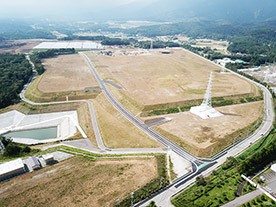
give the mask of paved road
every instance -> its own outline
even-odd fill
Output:
[[[87,101],[87,102],[89,106],[89,109],[92,123],[93,129],[96,139],[98,146],[101,150],[105,151],[106,149],[105,144],[104,146],[103,140],[101,136],[100,130],[98,124],[96,117],[96,116],[93,104],[91,100]]]

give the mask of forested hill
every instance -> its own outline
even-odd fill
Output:
[[[11,54],[0,54],[0,108],[2,108],[15,103],[18,102],[19,98],[18,95],[23,88],[32,74],[32,69],[30,64],[29,63],[26,59],[24,55],[18,55],[20,54],[15,55]]]

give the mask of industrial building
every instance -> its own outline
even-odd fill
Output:
[[[41,156],[43,160],[44,160],[46,164],[52,164],[55,160],[54,161],[54,156],[51,154],[46,154]]]
[[[31,156],[33,157],[29,157],[27,160],[28,164],[32,170],[36,170],[41,168],[41,165],[37,157]]]
[[[15,160],[1,164],[0,165],[0,181],[1,181],[12,178],[13,177],[22,174],[26,172],[25,167],[25,166],[22,159],[17,159]]]

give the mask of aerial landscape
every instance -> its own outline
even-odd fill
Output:
[[[28,206],[37,207],[45,206],[138,207],[243,207],[276,206],[276,127],[275,123],[276,81],[276,0],[240,0],[116,0],[89,1],[85,0],[36,1],[32,0],[3,0],[0,4],[0,207]]]

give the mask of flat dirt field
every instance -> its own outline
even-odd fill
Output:
[[[171,118],[172,120],[157,127],[154,128],[179,145],[196,155],[201,157],[205,157],[217,152],[240,138],[239,136],[240,132],[238,131],[251,125],[261,117],[263,109],[263,103],[261,102],[255,102],[243,104],[220,107],[216,109],[225,115],[217,118],[203,119],[189,112],[182,112],[182,113],[166,115],[165,117]],[[152,118],[163,117],[161,116],[157,116]]]
[[[45,59],[43,63],[45,66],[46,70],[41,79],[38,85],[39,90],[44,93],[58,92],[73,91],[78,91],[83,90],[88,87],[94,87],[98,86],[98,85],[92,73],[87,65],[83,59],[79,54],[74,54],[72,55],[64,55],[53,58]]]
[[[86,158],[75,157],[63,162],[47,168],[20,176],[9,181],[0,184],[0,206],[3,207],[41,207],[56,206],[65,207],[82,206],[105,207],[114,206],[117,202],[122,200],[132,192],[149,182],[157,176],[156,158],[147,158],[135,159],[135,158],[120,160],[110,160],[96,161]]]
[[[103,140],[106,146],[112,148],[147,148],[162,147],[162,145],[150,137],[135,126],[116,110],[108,101],[102,93],[97,98],[93,100],[94,105],[95,109],[96,115]]]
[[[161,54],[159,50],[155,50],[150,53],[134,55],[124,55],[106,56],[93,53],[88,54],[103,78],[112,80],[123,87],[123,92],[142,106],[177,102],[187,100],[202,99],[206,90],[210,73],[212,71],[219,71],[214,73],[213,92],[213,97],[222,97],[234,95],[243,95],[248,94],[253,96],[258,93],[258,89],[249,82],[231,74],[220,74],[220,67],[205,60],[183,49],[173,49],[171,54]]]
[[[195,45],[196,47],[200,47],[205,48],[203,47],[208,47],[212,49],[215,49],[225,54],[227,54],[227,50],[229,43],[226,41],[220,41],[205,39],[197,39],[197,41]]]
[[[1,43],[0,44],[2,46],[0,52],[1,53],[29,53],[33,48],[34,47],[39,44],[44,40],[41,39],[30,39],[26,40],[19,40],[5,41]]]

